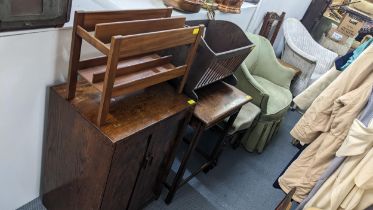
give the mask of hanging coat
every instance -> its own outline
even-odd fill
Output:
[[[298,95],[293,99],[294,104],[302,111],[306,111],[311,105],[316,98],[341,74],[341,71],[337,70],[335,66],[334,66],[306,89]]]
[[[279,179],[279,185],[287,194],[293,187],[297,188],[293,198],[296,202],[301,202],[308,194],[334,157],[336,152],[346,137],[349,129],[356,118],[365,105],[372,90],[373,80],[373,46],[371,46],[335,80],[323,91],[291,131],[292,136],[304,143],[310,144],[294,162],[289,167]]]
[[[334,210],[363,210],[373,204],[373,121],[371,121],[369,126],[365,127],[359,120],[355,120],[352,126],[348,136],[336,154],[339,157],[347,157],[340,167],[337,170],[324,184],[305,206],[305,210],[309,207],[316,207],[321,209]]]

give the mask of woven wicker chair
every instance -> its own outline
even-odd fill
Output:
[[[294,96],[298,95],[300,93],[327,71],[331,68],[335,60],[338,56],[337,54],[323,47],[314,40],[302,23],[296,19],[292,18],[287,18],[284,23],[285,47],[281,59],[287,63],[292,65],[302,71],[301,75],[294,80],[291,87],[291,90]]]

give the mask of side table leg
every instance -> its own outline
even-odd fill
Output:
[[[219,139],[217,143],[216,143],[212,153],[211,156],[210,160],[214,160],[215,164],[214,165],[216,166],[218,159],[220,152],[221,154],[221,149],[224,141],[227,135],[229,130],[233,124],[238,115],[238,114],[240,110],[237,111],[237,112],[230,116],[228,121],[225,127],[224,128],[222,135]]]
[[[165,158],[165,163],[162,167],[160,171],[160,174],[157,182],[161,184],[154,189],[157,200],[161,194],[162,188],[162,184],[167,178],[171,170],[172,164],[175,158],[178,146],[180,145],[185,134],[189,123],[192,118],[193,114],[193,109],[186,114],[184,121],[179,129],[178,133],[174,141],[171,143],[169,151],[171,151]]]
[[[192,153],[195,149],[204,130],[204,127],[201,122],[198,122],[197,127],[191,142],[185,154],[184,155],[178,170],[175,177],[172,182],[172,185],[170,186],[168,194],[165,200],[166,204],[170,204],[178,188],[180,183],[182,180],[186,169],[187,163]]]

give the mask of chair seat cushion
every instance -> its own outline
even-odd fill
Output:
[[[290,105],[292,100],[292,96],[291,91],[287,89],[277,85],[264,78],[257,76],[253,75],[254,79],[262,86],[265,91],[265,93],[269,95],[269,98],[267,106],[267,110],[266,114],[269,115],[275,114],[281,111]]]
[[[253,103],[250,102],[244,105],[243,105],[237,117],[232,126],[228,132],[231,135],[237,132],[238,131],[245,130],[251,127],[252,124],[255,119],[260,113],[261,112],[260,108],[253,104]],[[228,121],[228,119],[225,120]]]

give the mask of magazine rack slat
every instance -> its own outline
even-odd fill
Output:
[[[172,17],[168,18],[143,20],[127,21],[109,23],[105,23],[97,24],[95,28],[95,37],[99,39],[105,43],[109,43],[111,41],[111,37],[117,35],[130,35],[150,32],[173,29],[183,28],[185,23],[185,17]]]
[[[203,25],[192,27],[185,27],[185,18],[181,17],[170,17],[172,8],[164,9],[137,10],[102,12],[76,12],[75,15],[69,71],[67,100],[75,97],[76,86],[78,74],[102,92],[97,122],[98,127],[103,124],[109,111],[110,103],[111,98],[131,93],[159,83],[180,77],[182,78],[177,91],[181,93],[183,89],[199,42],[204,29]],[[157,53],[180,46],[188,46],[189,49],[183,65],[175,66],[172,62],[172,55],[160,55]],[[100,51],[105,56],[80,61],[80,55],[82,40],[86,41]]]

